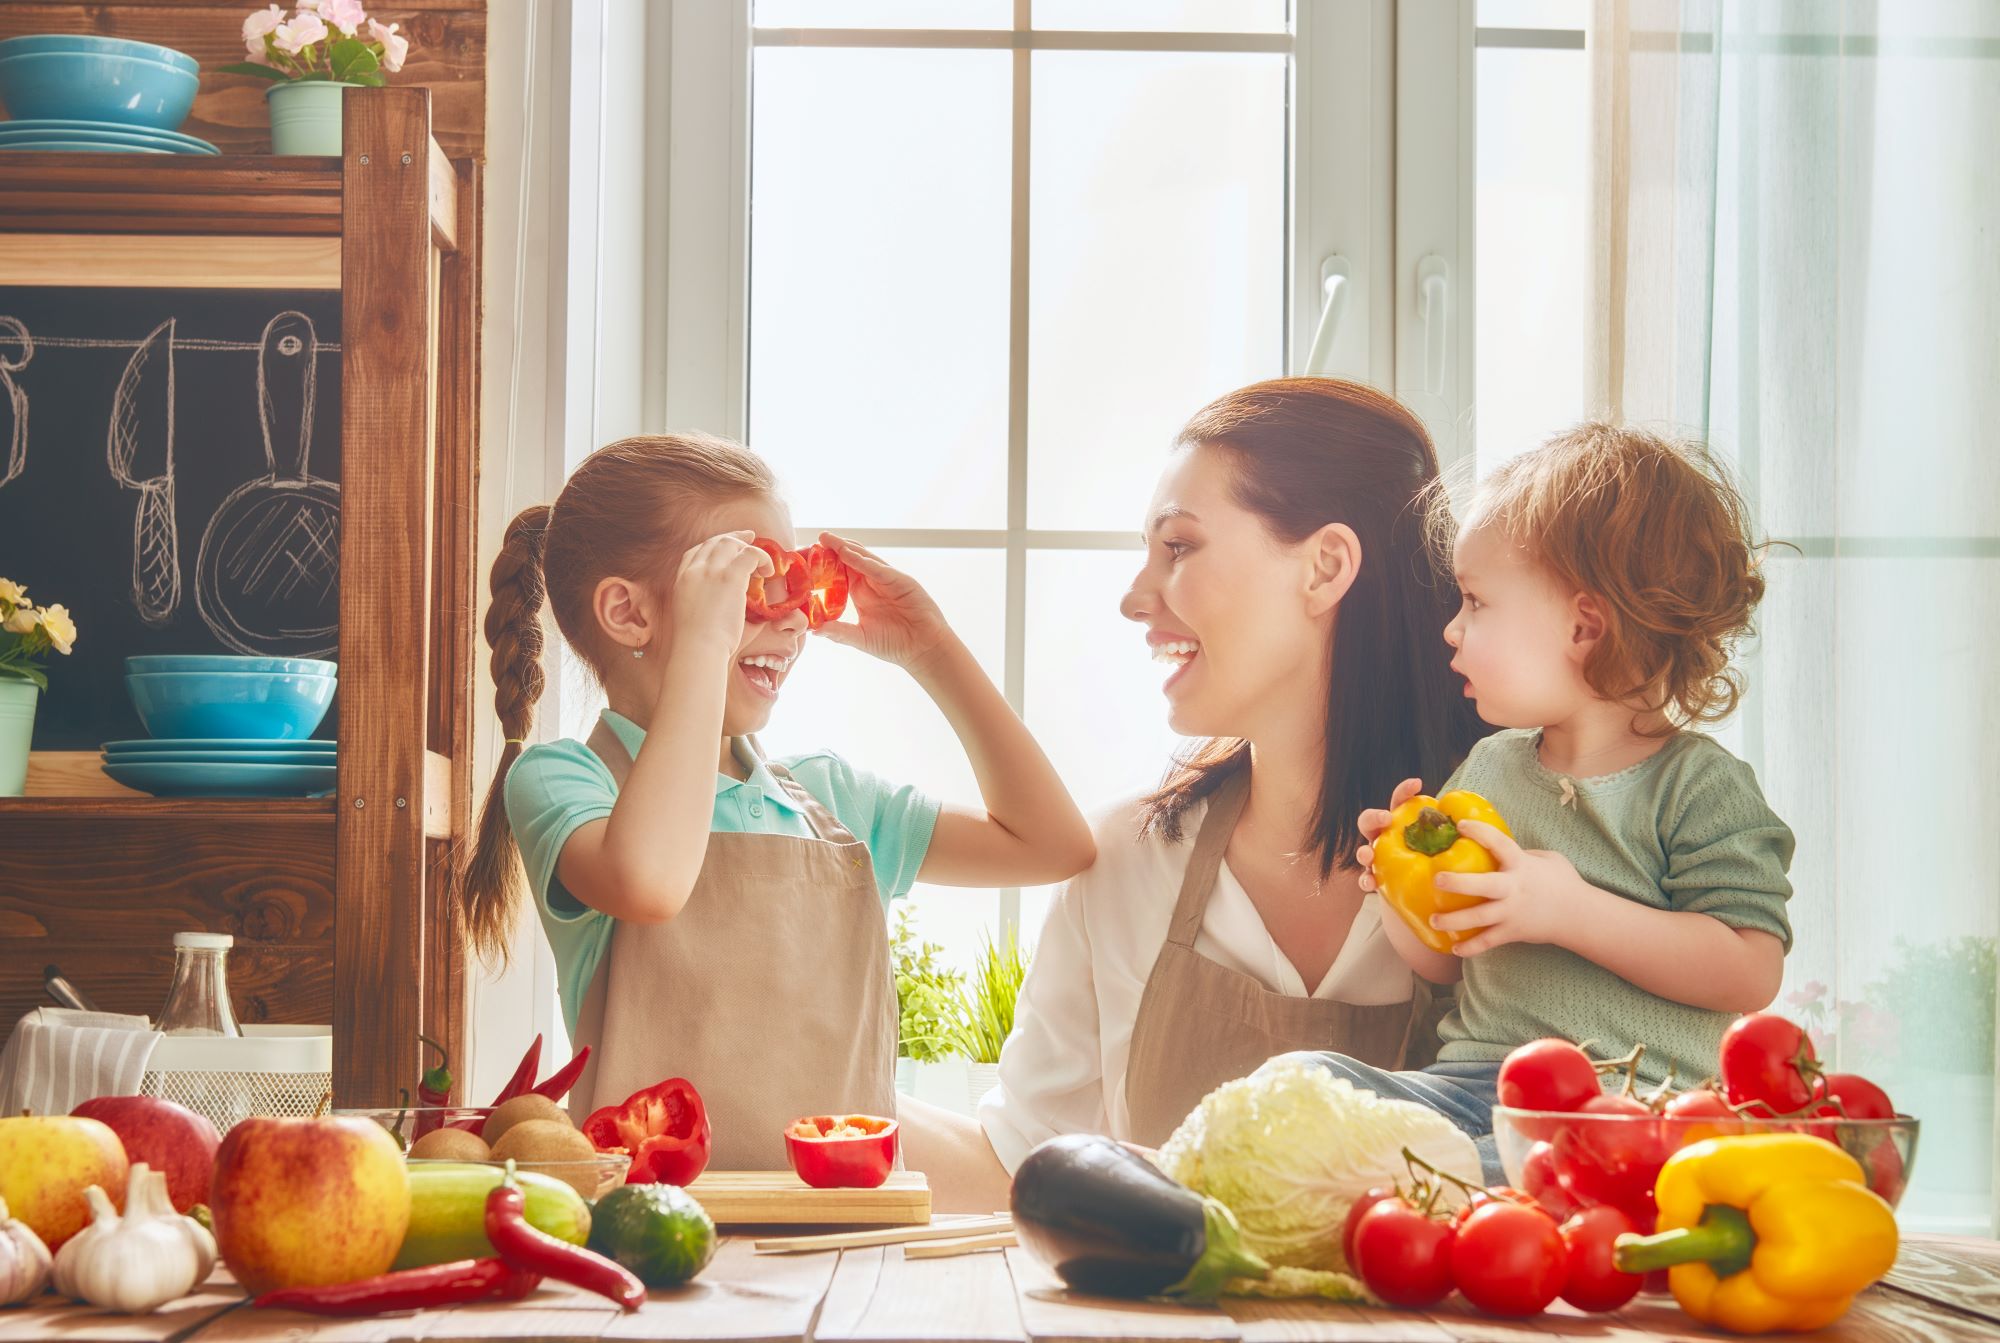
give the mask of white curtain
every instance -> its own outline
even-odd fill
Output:
[[[1724,737],[1756,767],[1774,806],[1799,836],[1792,917],[1797,936],[1778,1008],[1812,1026],[1833,1066],[1873,1076],[1925,1124],[1903,1220],[1922,1229],[1988,1234],[1995,1228],[1995,949],[2000,919],[2000,450],[2000,6],[1985,0],[1595,0],[1588,42],[1593,97],[1591,324],[1585,398],[1592,412],[1700,432],[1735,463],[1764,534],[1792,545],[1772,552],[1758,642],[1743,658],[1753,692]]]

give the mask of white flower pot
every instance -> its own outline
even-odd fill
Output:
[[[967,1068],[968,1094],[968,1113],[976,1117],[979,1104],[988,1091],[992,1090],[998,1083],[998,1063],[968,1063]]]

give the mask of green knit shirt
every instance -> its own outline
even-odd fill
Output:
[[[1561,852],[1590,885],[1656,909],[1706,914],[1733,928],[1762,930],[1779,937],[1789,952],[1792,938],[1786,911],[1794,836],[1766,804],[1752,769],[1706,735],[1680,731],[1650,758],[1613,775],[1572,779],[1548,769],[1539,758],[1540,730],[1503,730],[1479,742],[1444,789],[1469,789],[1494,804],[1523,848]],[[1597,1057],[1620,1057],[1644,1042],[1641,1079],[1656,1084],[1671,1065],[1682,1086],[1715,1074],[1720,1037],[1734,1015],[1662,999],[1572,951],[1549,944],[1510,943],[1465,960],[1457,1008],[1441,1022],[1441,1062],[1497,1062],[1522,1043],[1549,1036],[1592,1042]]]

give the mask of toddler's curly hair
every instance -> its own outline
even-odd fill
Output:
[[[1505,463],[1480,484],[1465,526],[1497,526],[1570,590],[1592,593],[1605,605],[1606,630],[1584,664],[1586,682],[1604,699],[1637,702],[1681,725],[1713,724],[1733,713],[1745,687],[1730,659],[1766,589],[1761,572],[1762,545],[1751,538],[1747,506],[1722,463],[1699,441],[1675,441],[1633,426],[1588,421]]]

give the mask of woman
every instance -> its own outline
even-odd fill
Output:
[[[1359,384],[1304,378],[1257,383],[1207,405],[1183,428],[1146,517],[1146,562],[1120,604],[1122,615],[1143,625],[1155,655],[1175,665],[1164,687],[1174,730],[1209,740],[1177,763],[1160,789],[1099,819],[1096,864],[1064,887],[1051,908],[979,1128],[924,1112],[908,1130],[909,1164],[929,1172],[941,1206],[993,1209],[1011,1171],[1036,1143],[1061,1132],[1099,1132],[1146,1146],[1159,1145],[1206,1091],[1292,1049],[1334,1050],[1389,1068],[1420,1068],[1436,1054],[1436,1025],[1450,999],[1413,977],[1386,938],[1378,896],[1363,896],[1350,860],[1361,841],[1355,821],[1406,778],[1444,779],[1484,730],[1462,693],[1439,633],[1457,606],[1457,591],[1427,546],[1424,497],[1439,474],[1434,451],[1418,419],[1388,396]]]

